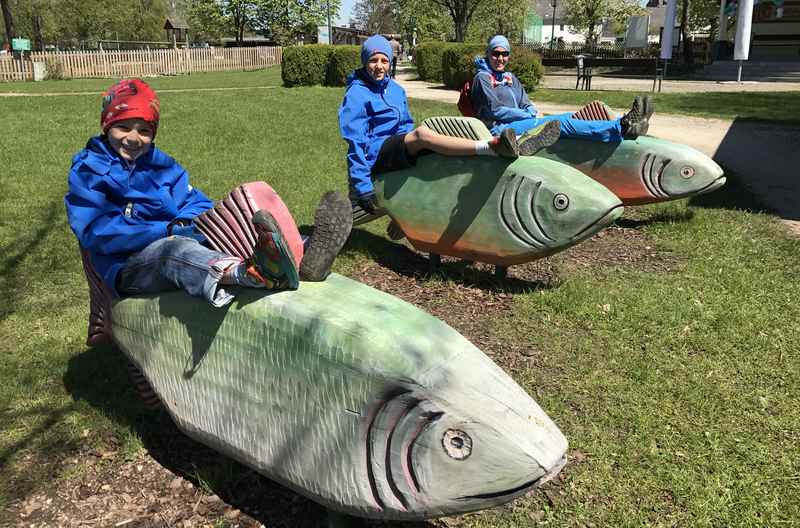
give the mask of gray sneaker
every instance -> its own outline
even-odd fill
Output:
[[[532,156],[542,149],[552,145],[560,138],[560,123],[557,121],[549,121],[544,124],[537,127],[526,132],[518,139],[519,145],[519,154],[522,156]]]

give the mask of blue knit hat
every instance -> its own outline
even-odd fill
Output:
[[[361,59],[362,65],[366,66],[371,56],[377,53],[385,54],[390,63],[393,57],[391,45],[387,39],[380,35],[374,35],[370,37],[363,43],[361,51]]]
[[[510,43],[506,37],[502,35],[496,35],[489,40],[486,52],[488,56],[494,49],[500,47],[506,49],[510,54],[511,50]]]

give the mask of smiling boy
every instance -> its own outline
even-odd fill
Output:
[[[204,298],[217,308],[230,303],[234,295],[221,286],[230,285],[275,289],[298,288],[298,272],[279,227],[268,212],[258,210],[252,220],[258,237],[252,257],[246,260],[210,249],[192,219],[214,206],[210,199],[190,184],[188,174],[179,163],[154,145],[161,114],[159,100],[151,88],[138,78],[117,82],[105,93],[100,118],[102,134],[90,139],[85,148],[73,157],[65,200],[69,223],[82,248],[88,252],[93,266],[111,292],[118,296],[182,289],[191,295]],[[323,280],[351,227],[350,205],[344,197],[329,193],[322,199],[316,220],[324,220],[325,226],[338,226],[341,232],[333,233],[329,229],[314,233],[304,256],[299,274],[306,280]],[[303,264],[311,257],[311,267],[304,273]]]
[[[339,110],[339,120],[341,135],[348,145],[347,159],[353,215],[356,224],[367,222],[382,215],[377,205],[372,179],[375,175],[408,168],[414,166],[419,155],[430,152],[451,156],[483,155],[515,158],[519,155],[516,137],[512,131],[502,133],[487,141],[478,141],[441,135],[424,126],[415,129],[404,89],[389,76],[393,52],[389,42],[381,35],[374,35],[365,41],[361,50],[362,67],[348,75],[346,92]],[[395,232],[393,238],[401,238],[401,234]]]

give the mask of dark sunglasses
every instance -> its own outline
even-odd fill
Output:
[[[503,57],[509,57],[510,53],[509,51],[492,51],[492,56],[496,58]]]

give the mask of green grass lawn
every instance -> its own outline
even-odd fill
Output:
[[[248,88],[252,87],[277,86],[282,85],[280,67],[270,67],[264,69],[245,72],[218,72],[187,75],[163,76],[149,78],[145,80],[156,90],[198,89],[221,88]],[[0,83],[0,93],[66,93],[95,92],[100,93],[109,87],[114,79],[97,78],[93,79],[81,79],[59,80],[36,82],[16,82]]]
[[[707,199],[630,209],[628,224],[649,241],[648,250],[670,256],[668,270],[593,263],[579,267],[565,257],[553,257],[554,284],[514,290],[511,311],[485,321],[492,339],[508,350],[530,349],[536,354],[508,369],[563,430],[570,442],[570,461],[559,484],[501,508],[462,517],[464,527],[573,526],[790,526],[800,520],[800,330],[800,249],[773,217],[734,208],[740,200],[729,189]],[[88,294],[74,238],[67,225],[63,203],[70,158],[97,129],[100,100],[95,94],[70,97],[0,98],[0,110],[6,130],[0,151],[0,358],[0,512],[15,499],[75,477],[61,462],[85,447],[116,443],[130,458],[142,449],[141,424],[158,436],[158,423],[136,400],[119,358],[105,349],[91,351],[85,346]],[[267,90],[163,93],[158,145],[188,168],[194,184],[216,199],[243,181],[266,180],[279,192],[301,224],[310,224],[315,203],[325,189],[346,189],[345,145],[339,138],[336,113],[343,89],[317,87]],[[157,79],[156,88],[171,88],[278,85],[275,69],[263,72]],[[388,242],[375,249],[352,243],[335,265],[338,272],[352,275],[379,252],[384,259],[396,258],[402,248]],[[411,109],[416,119],[454,111],[453,106],[412,100]],[[442,288],[463,279],[446,274],[418,280]],[[88,81],[76,91],[100,91],[108,82]],[[385,221],[361,228],[382,238]]]

